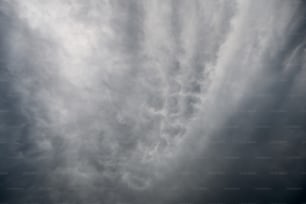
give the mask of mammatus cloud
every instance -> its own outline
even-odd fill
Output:
[[[7,115],[1,113],[2,133],[11,137],[6,144],[10,148],[2,150],[0,154],[11,154],[20,160],[7,158],[8,166],[3,164],[5,171],[14,173],[7,177],[5,185],[27,188],[15,202],[72,203],[144,203],[213,202],[215,197],[229,196],[226,187],[209,195],[203,194],[202,190],[211,187],[231,185],[231,180],[242,182],[239,176],[214,177],[219,168],[228,173],[254,169],[258,171],[268,166],[259,162],[262,155],[280,154],[269,163],[269,167],[290,169],[280,156],[290,154],[294,148],[299,155],[304,154],[302,146],[295,143],[303,139],[305,118],[302,103],[296,105],[296,95],[301,103],[305,100],[305,2],[297,0],[277,0],[263,1],[237,0],[233,1],[219,0],[174,0],[170,1],[154,0],[134,0],[122,1],[116,0],[64,1],[13,0],[0,2],[1,22],[1,40],[2,72],[4,100],[13,105],[1,104]],[[279,151],[269,144],[292,133],[283,131],[283,126],[288,131],[295,131],[298,137],[289,141],[289,145]],[[7,122],[10,115],[18,125],[9,126]],[[5,195],[8,199],[16,193],[13,187]],[[242,157],[247,155],[260,159],[252,161]],[[259,142],[252,147],[248,147],[250,140]],[[235,146],[233,142],[237,141],[246,145]],[[223,141],[224,145],[216,145],[215,141]],[[15,141],[22,143],[15,148]],[[19,183],[16,175],[22,175]],[[282,184],[288,180],[279,180]]]

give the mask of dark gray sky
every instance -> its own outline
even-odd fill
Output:
[[[305,0],[232,0],[88,0],[52,1],[42,0],[2,0],[0,4],[0,85],[0,202],[17,203],[71,203],[138,204],[266,203],[297,203],[306,202],[305,194],[306,126],[306,54],[305,50],[306,20]]]

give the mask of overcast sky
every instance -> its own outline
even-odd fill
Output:
[[[98,0],[1,0],[0,8],[0,202],[17,203],[85,203],[124,204],[242,203],[305,202],[306,150],[306,53],[305,49],[306,23],[306,2],[301,0]]]

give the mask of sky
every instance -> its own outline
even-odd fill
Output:
[[[245,203],[305,203],[306,157],[306,2],[302,0],[147,0],[0,0],[0,203],[26,203],[161,204]]]

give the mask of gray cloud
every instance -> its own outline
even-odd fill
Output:
[[[276,186],[286,189],[286,185],[303,185],[298,180],[303,177],[289,176],[283,179],[258,173],[258,179],[246,178],[243,172],[302,171],[302,162],[283,159],[292,155],[304,155],[302,141],[305,130],[305,93],[305,6],[303,1],[283,1],[279,0],[263,1],[184,0],[174,1],[142,1],[134,0],[124,1],[92,0],[85,2],[79,0],[63,1],[12,0],[0,2],[1,54],[4,74],[0,78],[6,81],[1,90],[7,103],[1,102],[1,108],[10,114],[1,113],[2,133],[8,140],[1,154],[8,155],[0,167],[11,174],[6,177],[1,196],[14,202],[73,203],[138,203],[223,202],[220,197],[231,201],[248,202],[258,196],[261,201],[284,199],[294,196],[299,199],[299,194],[284,193],[280,198],[274,193],[265,196],[260,192],[251,193],[250,188]],[[287,140],[287,146],[281,148],[274,143],[280,140]],[[14,191],[14,186],[27,188],[20,192]],[[10,116],[15,126],[10,129]],[[16,141],[21,141],[22,145],[16,147]],[[244,189],[237,192],[237,186]],[[288,138],[293,133],[296,138]],[[17,156],[22,159],[11,159]]]

